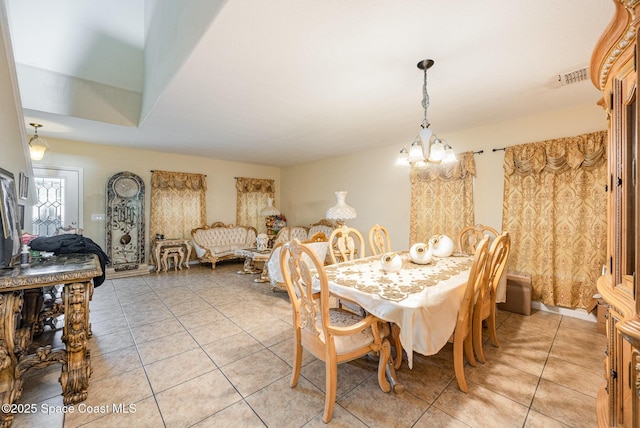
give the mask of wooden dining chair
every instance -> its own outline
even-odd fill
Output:
[[[472,326],[474,304],[482,277],[486,262],[489,248],[488,237],[485,237],[477,244],[473,262],[471,267],[469,276],[459,311],[453,336],[453,352],[454,370],[459,389],[463,392],[468,392],[468,388],[464,373],[464,356],[465,354],[471,366],[476,366],[473,349]]]
[[[310,247],[295,239],[283,245],[280,257],[280,262],[286,288],[292,305],[294,336],[295,340],[292,376],[290,386],[295,388],[299,379],[304,348],[325,364],[325,403],[323,417],[325,424],[331,420],[336,398],[337,374],[338,364],[354,360],[373,352],[379,354],[378,373],[378,384],[385,393],[391,391],[391,386],[386,378],[385,373],[390,357],[390,344],[386,337],[388,333],[387,323],[372,315],[361,317],[349,311],[330,307],[330,295],[327,275],[323,263]]]
[[[473,343],[475,354],[478,360],[485,364],[486,361],[483,350],[482,329],[482,325],[485,320],[488,328],[492,344],[496,347],[500,347],[497,335],[496,320],[496,313],[497,309],[496,305],[497,289],[506,265],[510,249],[510,236],[506,231],[495,239],[490,248],[477,299],[474,307],[472,328],[473,332]]]
[[[490,237],[490,241],[496,238],[500,234],[493,228],[479,224],[475,224],[477,225],[464,227],[459,233],[457,239],[458,251],[468,254],[473,254],[477,245],[487,233]]]
[[[370,248],[372,255],[380,255],[393,251],[391,250],[390,237],[388,231],[385,227],[378,224],[375,224],[369,231],[368,239]]]
[[[333,230],[329,238],[329,256],[332,264],[345,261],[349,261],[365,257],[365,242],[361,233],[356,229],[344,225],[341,227]]]

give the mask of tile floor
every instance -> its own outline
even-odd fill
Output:
[[[15,415],[13,427],[264,427],[323,427],[324,364],[306,354],[299,384],[294,390],[289,387],[292,353],[291,313],[286,292],[272,292],[268,284],[254,284],[251,276],[235,275],[242,263],[222,263],[213,271],[207,266],[194,265],[190,270],[111,280],[96,288],[91,305],[92,338],[90,342],[92,373],[88,399],[71,412],[63,413],[58,365],[28,372],[20,403],[35,404],[36,413]],[[339,366],[337,402],[330,426],[363,427],[596,427],[595,398],[602,381],[602,362],[606,343],[605,336],[597,334],[595,323],[541,311],[525,316],[504,312],[499,313],[500,349],[485,343],[487,364],[464,368],[470,388],[468,395],[459,391],[454,377],[450,344],[434,357],[416,356],[413,371],[404,364],[398,374],[405,387],[405,394],[381,393],[376,382],[376,361],[368,358]],[[50,340],[60,341],[60,330],[47,333]]]

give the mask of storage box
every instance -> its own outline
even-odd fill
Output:
[[[511,312],[527,315],[531,315],[531,277],[528,275],[513,274],[509,273],[507,277],[506,302],[497,304],[498,309]]]

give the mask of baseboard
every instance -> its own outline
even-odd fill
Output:
[[[534,309],[557,314],[564,315],[588,321],[596,323],[597,321],[597,317],[595,313],[588,313],[583,309],[571,309],[542,304],[541,302],[537,301],[532,301],[530,306]]]

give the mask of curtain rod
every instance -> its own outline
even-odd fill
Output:
[[[150,170],[150,172],[154,173],[156,171],[154,170]],[[207,177],[207,175],[205,174],[199,174],[204,176]],[[195,173],[186,173],[189,174],[197,174]]]
[[[483,154],[484,152],[484,150],[480,150],[478,151],[474,151],[473,154]]]
[[[505,151],[506,147],[502,147],[504,148],[494,148],[493,147],[492,152],[501,151]]]

